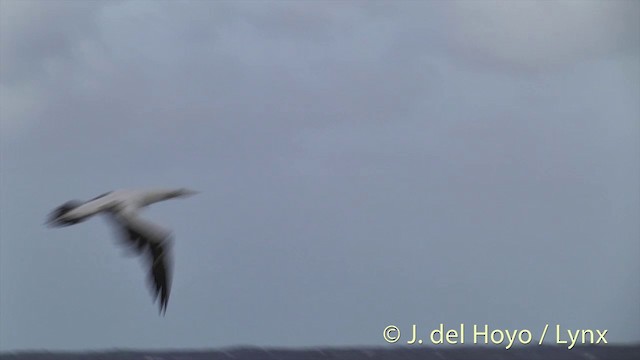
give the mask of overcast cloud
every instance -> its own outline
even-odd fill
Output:
[[[386,325],[488,324],[496,328],[541,330],[546,322],[574,329],[609,329],[608,342],[640,342],[640,102],[640,3],[635,1],[283,2],[163,1],[0,1],[0,350],[122,348],[217,347],[243,344],[273,346],[384,345],[381,334]],[[138,260],[124,257],[101,218],[57,231],[41,226],[51,208],[71,199],[86,199],[115,188],[183,185],[203,192],[196,197],[159,204],[147,211],[149,217],[175,230],[176,273],[166,317],[159,317],[144,286],[145,274]]]

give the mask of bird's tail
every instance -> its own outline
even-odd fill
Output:
[[[77,219],[63,219],[63,216],[72,210],[83,204],[83,202],[74,200],[67,202],[62,205],[57,207],[49,214],[46,225],[53,227],[63,227],[72,225],[80,222],[85,220],[81,218]]]

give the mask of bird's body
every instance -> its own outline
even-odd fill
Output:
[[[150,267],[149,278],[155,298],[160,297],[160,312],[165,313],[171,288],[172,270],[172,263],[170,254],[171,232],[156,224],[141,218],[138,214],[141,209],[156,202],[191,195],[196,192],[185,189],[154,189],[152,190],[118,190],[106,193],[85,202],[77,201],[70,201],[53,210],[49,216],[48,225],[54,227],[63,227],[79,223],[97,214],[104,214],[108,215],[121,236],[122,243],[127,245],[138,254],[146,254]]]

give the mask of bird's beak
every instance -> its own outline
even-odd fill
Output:
[[[183,189],[182,194],[184,196],[190,196],[195,195],[201,193],[198,191],[193,190],[189,189]]]

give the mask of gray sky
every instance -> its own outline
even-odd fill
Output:
[[[496,2],[338,2],[18,1],[0,0],[0,123],[0,349],[54,349],[212,347],[247,344],[273,346],[384,345],[382,330],[386,325],[489,324],[492,328],[527,329],[539,333],[546,322],[573,329],[608,329],[608,342],[640,342],[640,27],[640,3],[634,1]],[[181,185],[202,191],[197,197],[158,204],[147,211],[148,217],[175,230],[175,279],[166,317],[159,317],[145,286],[145,273],[139,259],[123,257],[106,222],[97,218],[74,227],[51,230],[42,225],[49,210],[70,199],[87,199],[114,188]]]

